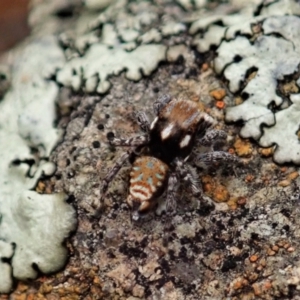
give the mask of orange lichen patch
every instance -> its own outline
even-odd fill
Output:
[[[257,264],[256,271],[260,272],[261,271],[265,268],[267,264],[266,265],[266,261],[265,258],[262,258]]]
[[[242,206],[246,204],[247,200],[245,197],[238,197],[237,204],[241,206]]]
[[[86,297],[83,298],[87,300],[90,299],[96,299],[94,298],[101,299],[105,299],[101,289],[97,287],[93,286],[92,285],[89,293],[89,294],[95,296],[93,297],[91,296],[90,298]]]
[[[52,194],[53,192],[53,188],[51,186],[47,186],[45,190],[45,194]]]
[[[100,286],[102,282],[101,283],[101,279],[97,276],[95,276],[93,280],[93,284],[94,284],[98,286]]]
[[[278,183],[278,186],[285,187],[290,185],[291,183],[291,181],[286,179],[281,181]]]
[[[256,74],[257,76],[257,71],[254,71],[250,73],[246,79],[247,84],[249,82],[254,78],[255,78]]]
[[[272,283],[268,280],[265,281],[256,283],[255,282],[252,286],[254,293],[257,296],[259,296],[266,292],[266,290],[270,289],[272,287]]]
[[[264,285],[264,286],[266,289],[270,289],[272,286],[272,285],[271,281],[267,280]]]
[[[226,187],[215,181],[214,181],[212,177],[208,175],[204,175],[206,176],[202,176],[201,179],[203,187],[205,193],[209,195],[214,201],[219,202],[226,202],[229,198],[230,196],[228,191]]]
[[[245,178],[245,182],[252,182],[254,178],[255,177],[251,174],[247,174]]]
[[[234,198],[230,198],[227,203],[227,204],[231,210],[233,210],[237,209],[237,203],[239,198],[237,197],[232,197]]]
[[[218,185],[215,189],[213,195],[212,194],[213,199],[217,202],[224,202],[228,200],[229,198],[229,193],[225,186],[221,185]]]
[[[214,90],[210,92],[210,96],[211,96],[216,100],[222,100],[226,95],[226,90],[224,89],[218,89]]]
[[[293,180],[297,178],[299,175],[300,174],[296,171],[293,172],[287,175],[287,179],[289,180]]]
[[[243,103],[243,99],[239,96],[240,97],[237,97],[233,100],[235,101],[235,105],[239,105]]]
[[[222,101],[217,101],[215,105],[218,109],[224,109],[225,105],[226,104]]]
[[[284,92],[285,95],[288,95],[292,93],[298,93],[299,91],[299,87],[298,87],[296,82],[294,81],[290,81],[292,82],[288,82],[280,86],[281,91]]]
[[[99,277],[97,275],[99,268],[97,267],[92,267],[92,270],[91,268],[88,274],[88,275],[90,278],[94,278],[94,277],[99,279]],[[76,271],[78,272],[80,270]],[[77,269],[79,268],[75,268]]]
[[[48,284],[45,283],[41,285],[39,289],[39,293],[43,294],[47,294],[51,292],[53,290],[53,286],[52,286]]]
[[[287,173],[286,179],[282,180],[283,181],[278,182],[278,186],[285,187],[290,185],[292,180],[296,179],[299,175],[300,174],[296,171],[293,172],[288,174]]]
[[[259,154],[260,152],[261,156],[265,157],[269,157],[273,155],[274,151],[274,147],[270,147],[268,148],[260,148],[259,150]]]
[[[235,141],[235,142],[233,146],[238,156],[245,157],[247,157],[251,155],[252,153],[252,147],[251,143],[247,140],[243,140],[239,138]]]
[[[228,154],[229,153],[233,155],[235,154],[235,152],[234,148],[229,148],[228,150]]]
[[[46,186],[44,182],[40,181],[39,181],[36,187],[36,192],[39,193],[43,193],[45,190]]]
[[[213,180],[211,176],[207,175],[203,176],[202,175],[201,179],[204,191],[205,192],[209,194],[212,192],[213,184]]]
[[[241,289],[249,284],[249,283],[246,279],[242,277],[237,277],[239,278],[234,279],[232,283],[231,282],[231,286],[234,290],[238,290]]]
[[[277,246],[281,248],[284,247],[285,244],[286,246],[287,242],[283,240],[280,241],[279,240],[276,244]]]
[[[203,63],[202,67],[201,68],[202,71],[204,72],[208,70],[209,68],[209,64],[207,63]]]
[[[20,292],[22,293],[28,290],[28,285],[22,282],[19,282],[17,286],[16,292]]]
[[[269,248],[267,251],[267,255],[270,256],[274,256],[276,253],[277,252]]]
[[[46,299],[41,295],[36,294],[38,295],[36,295],[32,293],[31,292],[28,296],[27,294],[26,300],[34,300],[39,298],[42,299]]]
[[[255,255],[251,255],[249,258],[250,262],[254,263],[255,262],[257,261],[259,257],[258,256],[254,254]]]

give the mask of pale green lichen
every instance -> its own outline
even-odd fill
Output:
[[[216,72],[223,75],[228,81],[228,87],[232,93],[241,93],[246,100],[241,104],[233,107],[229,107],[226,111],[226,120],[232,122],[240,120],[244,122],[241,132],[242,137],[256,139],[261,146],[268,147],[276,144],[274,158],[277,163],[292,162],[300,164],[300,148],[297,134],[300,124],[297,117],[298,100],[297,96],[291,96],[288,102],[278,91],[278,83],[288,76],[297,73],[300,62],[300,48],[299,44],[300,34],[300,18],[291,14],[300,14],[300,6],[294,1],[272,1],[260,7],[258,16],[254,16],[254,12],[258,11],[258,7],[250,6],[245,8],[239,13],[223,17],[219,16],[211,16],[207,19],[203,18],[192,25],[191,32],[195,33],[202,28],[206,33],[195,37],[194,43],[200,51],[206,51],[213,45],[218,46],[213,64]],[[209,23],[222,20],[227,27]],[[283,127],[291,132],[283,134]],[[256,74],[250,78],[246,77],[251,73]]]
[[[160,23],[157,11],[157,6],[149,2],[132,2],[123,0],[114,2],[110,5],[95,18],[86,23],[84,29],[81,28],[81,34],[78,36],[76,29],[67,36],[62,36],[62,40],[66,40],[66,48],[71,44],[75,47],[70,47],[66,52],[70,51],[69,60],[62,69],[57,72],[57,82],[76,91],[81,90],[90,93],[98,93],[102,94],[107,92],[111,85],[109,78],[124,72],[127,79],[136,81],[141,79],[143,75],[148,76],[158,67],[159,63],[166,60],[166,53],[167,47],[162,43],[158,44],[164,38],[171,35],[176,35],[186,31],[186,25],[173,18],[166,18]],[[79,58],[78,52],[81,54]]]
[[[79,90],[81,88],[88,92],[106,93],[110,86],[108,79],[108,77],[112,75],[118,75],[125,70],[126,78],[137,81],[142,78],[143,75],[150,75],[157,67],[159,62],[165,59],[166,47],[162,45],[142,45],[131,52],[124,51],[123,49],[117,48],[111,49],[105,45],[99,44],[94,44],[86,53],[84,57],[76,58],[72,60],[59,71],[57,75],[57,81],[64,85],[64,86],[71,87],[75,90]]]
[[[11,89],[0,104],[0,173],[0,251],[1,262],[0,275],[0,292],[9,292],[12,286],[12,276],[17,279],[28,279],[37,277],[37,269],[45,273],[56,271],[64,265],[67,257],[67,251],[63,244],[64,240],[74,228],[76,221],[74,209],[65,202],[66,195],[62,194],[41,195],[33,190],[39,177],[43,174],[50,176],[55,170],[55,166],[51,163],[36,158],[31,152],[31,148],[37,149],[40,157],[47,157],[60,138],[60,132],[53,128],[53,123],[55,119],[55,101],[58,94],[58,88],[54,82],[46,80],[47,76],[63,63],[64,57],[54,37],[45,37],[45,38],[31,42],[17,59],[12,69],[12,84]]]

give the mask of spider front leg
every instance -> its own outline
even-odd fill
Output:
[[[168,182],[167,190],[166,205],[166,215],[164,219],[164,229],[163,240],[163,244],[167,245],[168,241],[169,234],[167,232],[171,229],[172,225],[172,218],[176,211],[177,205],[176,195],[179,187],[178,178],[176,172],[172,172],[169,177]]]
[[[219,162],[238,162],[239,160],[237,157],[227,152],[223,151],[211,151],[213,152],[209,152],[201,154],[197,157],[198,164],[206,166],[209,166]]]
[[[167,214],[172,215],[176,210],[177,205],[176,200],[176,194],[179,186],[176,172],[172,172],[169,177],[168,182],[167,191],[166,206],[166,210]]]
[[[170,95],[166,94],[161,96],[154,102],[153,107],[155,114],[158,115],[163,107],[165,107],[172,99],[172,97]]]
[[[136,147],[138,146],[142,146],[146,145],[149,141],[149,140],[148,136],[143,135],[139,135],[141,136],[138,136],[126,139],[118,138],[113,138],[109,140],[110,145],[115,146],[132,146]]]
[[[176,159],[175,162],[176,167],[176,171],[182,179],[190,184],[191,189],[193,197],[198,198],[200,198],[206,202],[211,206],[213,206],[214,205],[213,200],[206,196],[204,194],[201,183],[195,169],[190,166],[185,165],[185,160]]]
[[[102,207],[107,190],[110,183],[114,178],[117,174],[123,165],[130,156],[136,149],[130,150],[125,153],[116,161],[115,165],[111,168],[102,181],[102,183],[100,189],[100,198],[92,203],[92,207],[96,210],[96,214],[94,215],[97,215]]]
[[[146,113],[142,111],[139,111],[134,113],[134,116],[138,124],[142,130],[143,132],[148,133],[150,129],[150,122]]]
[[[227,133],[225,131],[221,130],[210,130],[206,132],[206,134],[197,142],[202,146],[208,147],[210,146],[216,142],[218,140],[224,139],[224,141],[227,137]]]

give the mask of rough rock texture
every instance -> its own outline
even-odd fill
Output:
[[[298,186],[300,179],[297,166],[278,166],[272,160],[274,147],[261,148],[249,141],[238,136],[239,127],[225,124],[224,109],[237,103],[240,98],[233,96],[222,81],[216,77],[208,62],[217,54],[213,51],[202,55],[194,48],[198,27],[192,32],[194,24],[200,22],[215,9],[223,14],[233,12],[236,7],[230,4],[202,3],[202,1],[152,2],[95,1],[88,0],[82,8],[80,3],[65,1],[56,1],[35,5],[30,19],[38,35],[51,30],[53,34],[59,33],[59,40],[67,61],[65,65],[60,66],[48,77],[60,88],[57,104],[57,128],[64,130],[64,136],[50,156],[50,160],[58,166],[54,177],[42,179],[35,190],[51,187],[57,192],[67,192],[78,213],[78,230],[67,244],[71,255],[66,268],[56,274],[25,283],[20,282],[10,295],[11,299],[23,299],[27,297],[37,299],[234,299],[299,299],[300,279],[299,242],[300,222],[298,217],[300,193]],[[204,110],[216,119],[216,128],[226,130],[228,137],[226,141],[215,145],[215,149],[227,150],[241,158],[240,162],[233,165],[213,166],[206,170],[196,168],[204,190],[215,202],[214,209],[203,205],[200,199],[193,199],[188,186],[182,186],[179,191],[177,214],[167,226],[163,208],[150,214],[147,219],[137,223],[131,222],[129,209],[125,202],[127,194],[130,162],[123,167],[110,186],[103,211],[99,218],[94,217],[91,205],[99,196],[101,179],[125,149],[109,147],[107,137],[113,135],[127,137],[139,134],[139,129],[133,118],[133,112],[141,109],[146,111],[153,117],[152,105],[158,96],[166,93],[180,97],[187,97],[202,104]],[[110,63],[106,66],[101,56],[88,60],[89,51],[96,48],[129,55],[140,49],[144,45],[158,45],[164,50],[163,57],[151,74],[142,71],[134,83],[128,75],[142,61],[137,57],[138,62],[122,72]],[[236,14],[237,18],[244,18],[244,12],[259,14],[266,11],[270,15],[282,10],[281,1],[269,1],[258,10],[256,6],[243,6],[243,12]],[[93,63],[97,64],[100,73],[92,72],[92,81],[87,71],[93,67]],[[59,78],[66,69],[69,73],[69,83]],[[107,86],[105,95],[96,90],[104,82]],[[11,255],[11,249],[3,249],[1,242],[0,251],[7,256]],[[208,24],[216,19],[206,23],[202,33],[209,32]],[[78,61],[83,62],[80,68],[74,67]],[[297,103],[298,99],[295,94],[291,100]],[[295,6],[297,2],[283,1]],[[74,78],[77,85],[69,84]]]

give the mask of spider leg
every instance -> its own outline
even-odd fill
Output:
[[[172,215],[176,210],[177,203],[176,202],[176,194],[179,186],[178,184],[178,180],[176,172],[172,172],[169,177],[168,182],[167,192],[166,205],[166,213]]]
[[[166,94],[161,96],[154,102],[153,107],[154,111],[156,115],[158,115],[163,107],[164,107],[170,102],[172,98],[169,94]]]
[[[223,151],[211,151],[213,152],[208,152],[198,155],[197,160],[199,162],[198,164],[207,166],[220,162],[238,162],[239,160],[237,157],[227,152]]]
[[[142,111],[139,111],[134,113],[134,117],[135,117],[138,124],[142,130],[143,132],[148,133],[150,129],[150,122],[146,113]]]
[[[144,135],[139,135],[141,136],[137,136],[130,138],[126,139],[118,138],[113,138],[109,140],[110,145],[117,146],[136,146],[134,147],[146,145],[149,141],[149,139],[148,137]]]
[[[225,139],[227,138],[227,134],[225,131],[221,130],[208,130],[205,135],[199,141],[198,139],[198,143],[202,146],[208,147],[212,145],[216,140]]]
[[[102,183],[100,189],[100,198],[96,200],[92,203],[92,207],[96,209],[96,215],[97,215],[102,207],[107,190],[110,183],[117,174],[123,165],[130,156],[136,149],[137,148],[126,151],[118,160],[117,160],[115,164],[109,171],[105,177],[103,178]]]
[[[184,165],[185,160],[176,159],[175,162],[176,167],[176,171],[182,179],[190,184],[191,189],[193,197],[197,198],[201,198],[203,200],[212,207],[214,204],[213,200],[206,196],[205,195],[203,191],[201,183],[195,169],[188,165]]]
[[[176,171],[170,174],[168,181],[167,193],[166,204],[166,215],[163,219],[164,226],[163,241],[163,242],[166,246],[168,243],[168,236],[169,238],[168,230],[169,232],[172,226],[172,218],[176,211],[177,203],[176,198],[176,194],[179,186]]]

